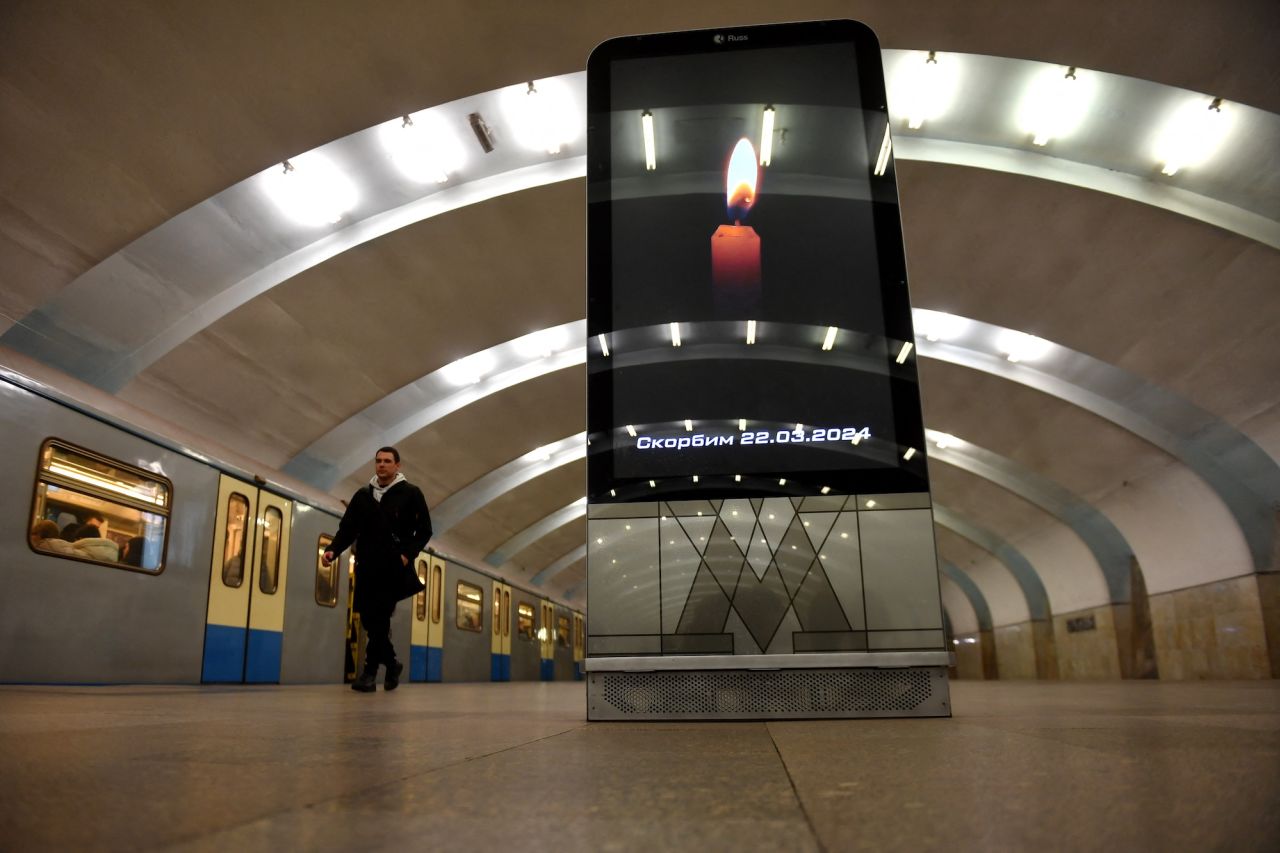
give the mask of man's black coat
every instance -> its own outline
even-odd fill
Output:
[[[420,489],[404,480],[387,489],[379,503],[374,497],[371,486],[364,487],[354,494],[340,522],[338,531],[328,549],[336,554],[356,544],[355,595],[353,610],[363,613],[368,610],[388,610],[399,600],[413,593],[409,580],[414,576],[414,562],[431,537],[432,527],[425,499]],[[408,567],[401,561],[401,555],[408,559]]]

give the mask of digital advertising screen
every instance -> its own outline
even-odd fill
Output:
[[[588,498],[594,503],[663,499],[928,491],[905,263],[879,45],[869,30],[854,22],[820,22],[612,39],[596,50],[588,65]]]

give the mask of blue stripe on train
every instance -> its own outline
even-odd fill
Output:
[[[581,661],[574,661],[574,681],[580,681],[584,679],[584,675]]]
[[[555,663],[553,659],[542,659],[540,671],[542,681],[553,681],[555,673]]]
[[[246,656],[245,679],[246,683],[280,683],[282,648],[282,632],[257,629],[248,629],[248,651]]]
[[[511,657],[509,654],[491,653],[491,681],[496,682],[505,682],[511,680]]]
[[[410,652],[409,681],[414,682],[423,682],[427,680],[427,646],[411,645]]]
[[[224,682],[240,683],[243,679],[245,656],[245,628],[211,624],[207,623],[201,681],[205,683]]]
[[[442,656],[443,650],[439,647],[434,647],[428,646],[426,649],[426,681],[433,683],[442,682],[442,673],[443,665]]]
[[[501,673],[503,682],[511,682],[511,654],[504,654],[502,657],[502,668]]]

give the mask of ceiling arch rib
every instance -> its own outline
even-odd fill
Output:
[[[1032,503],[1052,515],[1075,532],[1090,550],[1106,582],[1112,604],[1129,602],[1130,561],[1134,552],[1121,533],[1107,517],[1095,507],[1052,480],[1042,476],[1013,460],[954,436],[926,428],[926,437],[936,445],[929,453],[929,460],[944,462],[994,483]]]
[[[1187,400],[1132,373],[1088,355],[1037,337],[1031,341],[1039,351],[1034,359],[1011,360],[1008,351],[1011,330],[983,322],[916,308],[913,312],[919,355],[980,371],[1017,382],[1073,404],[1129,430],[1179,460],[1209,484],[1232,514],[1248,545],[1257,572],[1276,571],[1274,507],[1280,504],[1280,464],[1240,430]],[[929,331],[944,326],[949,329],[931,341]]]
[[[562,369],[585,363],[585,320],[579,320],[541,330],[473,353],[403,386],[330,430],[286,463],[284,471],[327,490],[367,462],[368,447],[396,445],[409,436],[473,402],[511,386]]]
[[[992,631],[993,625],[990,610],[985,597],[981,590],[969,575],[961,570],[953,564],[944,560],[940,566],[941,573],[953,582],[964,594],[973,608],[981,631]]]
[[[536,586],[541,587],[547,582],[586,556],[587,548],[585,543],[562,556],[534,575],[531,579],[531,583]]]
[[[485,557],[485,562],[494,567],[501,567],[515,555],[538,540],[572,521],[585,516],[587,503],[583,497],[553,512],[512,536],[496,548]]]
[[[434,535],[442,535],[459,522],[496,498],[549,471],[584,457],[586,436],[583,431],[529,452],[490,472],[447,498],[432,513]]]
[[[1034,621],[1048,620],[1053,617],[1046,590],[1038,574],[1028,559],[1016,548],[994,532],[978,525],[941,504],[933,503],[934,522],[966,539],[991,554],[1009,570],[1024,596],[1030,617]]]
[[[315,149],[359,176],[361,199],[345,224],[318,230],[285,222],[263,190],[267,178],[278,166],[243,181],[173,218],[95,266],[0,335],[1,343],[105,390],[117,391],[171,350],[239,306],[285,280],[348,249],[411,223],[496,196],[585,175],[581,143],[566,145],[558,156],[503,145],[479,160],[479,168],[466,163],[444,189],[400,177],[377,137],[382,126],[374,126]],[[1128,114],[1126,123],[1098,120],[1068,139],[1053,140],[1051,157],[1025,139],[1007,136],[1008,116],[993,114],[988,91],[1015,91],[1045,69],[1043,63],[963,54],[948,54],[967,81],[961,98],[945,118],[932,120],[918,131],[899,130],[894,139],[897,157],[1012,172],[1111,193],[1188,215],[1280,249],[1280,190],[1274,170],[1260,168],[1258,153],[1280,148],[1280,116],[1231,104],[1240,143],[1218,167],[1187,178],[1155,179],[1146,143],[1148,127],[1194,94],[1142,80],[1095,72],[1106,96],[1098,115]],[[430,108],[448,126],[465,129],[471,111],[500,116],[500,89]],[[582,106],[586,75],[578,72],[554,78]],[[894,76],[914,52],[884,51],[889,89],[895,91]]]
[[[1243,433],[1180,397],[1112,365],[1042,339],[1031,339],[1040,351],[1032,364],[1011,362],[1006,352],[1022,333],[983,322],[924,309],[913,310],[919,355],[987,372],[1032,387],[1076,405],[1132,431],[1179,459],[1209,483],[1233,514],[1249,545],[1257,571],[1268,571],[1274,558],[1272,508],[1280,499],[1280,465]],[[518,342],[535,338],[540,332],[483,351],[495,373],[460,393],[446,379],[450,365],[408,385],[336,427],[285,466],[285,471],[325,489],[365,463],[369,444],[393,444],[473,400],[519,381],[584,362],[585,321],[577,321],[546,331],[570,336],[570,347],[551,356],[522,354]],[[1059,518],[1087,542],[1106,578],[1113,602],[1128,601],[1128,561],[1132,551],[1116,527],[1092,506],[1007,459],[1000,463],[978,446],[958,441],[950,449],[942,448],[932,456],[988,478],[1037,504]],[[778,357],[771,347],[712,344],[682,347],[682,357]],[[852,369],[883,369],[875,359],[852,358],[844,365]],[[781,356],[804,359],[805,352],[791,347]],[[837,359],[841,354],[812,352],[807,357]],[[626,357],[644,360],[643,350]],[[669,348],[654,350],[669,359]],[[943,433],[930,434],[935,443]]]

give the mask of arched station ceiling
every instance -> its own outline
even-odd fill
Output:
[[[927,125],[915,136],[894,125],[914,304],[1032,333],[1171,395],[1207,416],[1187,443],[1168,446],[1062,400],[953,360],[921,360],[927,424],[1000,455],[1094,504],[1114,502],[1126,487],[1185,463],[1188,451],[1247,465],[1219,441],[1239,437],[1273,464],[1280,438],[1277,399],[1280,257],[1274,246],[1280,166],[1273,151],[1280,73],[1272,56],[1280,25],[1275,4],[1239,4],[1228,9],[1195,3],[953,4],[941,0],[892,9],[863,3],[792,3],[789,18],[856,17],[874,26],[888,50],[932,49],[970,55],[979,71],[961,91],[985,104]],[[295,3],[181,9],[157,2],[121,8],[11,4],[3,14],[0,222],[0,328],[10,340],[40,326],[40,309],[60,303],[89,320],[72,330],[94,353],[157,323],[146,307],[116,314],[131,289],[74,291],[75,282],[190,209],[288,158],[408,112],[579,69],[593,44],[617,34],[776,19],[775,4],[710,2],[701,4],[550,3],[527,9],[469,3],[385,4],[359,11]],[[462,356],[582,318],[583,197],[581,179],[529,179],[530,189],[505,194],[477,184],[455,190],[483,199],[319,254],[249,300],[231,299],[129,371],[102,382],[121,399],[280,469],[340,426],[383,430],[393,422],[353,420]],[[1016,59],[1076,65],[1161,94],[1170,86],[1227,99],[1256,131],[1234,138],[1228,157],[1165,179],[1145,152],[1157,99],[1109,101],[1093,117],[1095,135],[1035,152],[1009,123]],[[401,440],[407,470],[447,517],[460,494],[509,462],[582,430],[581,368],[543,374],[447,412]],[[504,570],[521,580],[547,571],[552,590],[581,595],[583,523],[570,520],[524,542],[517,535],[581,498],[584,468],[577,460],[501,493],[456,518],[442,544],[475,562],[501,552]],[[934,465],[936,501],[1014,544],[1033,539],[1053,518],[959,470]],[[217,230],[195,229],[145,266],[205,284],[229,249]],[[204,303],[158,287],[159,329],[177,328]],[[274,263],[317,240],[249,229]],[[1235,527],[1246,572],[1258,546],[1225,509],[1225,530]],[[943,556],[965,568],[974,554],[941,533]],[[1187,486],[1200,501],[1227,501],[1219,483]],[[1070,581],[1065,567],[1044,579],[1051,598]],[[1126,171],[1125,187],[1107,186],[1098,169]],[[364,473],[338,481],[333,494],[346,496]],[[264,266],[248,264],[233,281],[251,280]],[[567,150],[560,169],[571,171],[581,151]],[[1087,364],[1075,385],[1098,386]],[[1154,591],[1162,567],[1144,564]],[[996,624],[1010,607],[991,599]],[[1144,533],[1128,540],[1142,557]],[[53,363],[76,352],[54,347]]]

